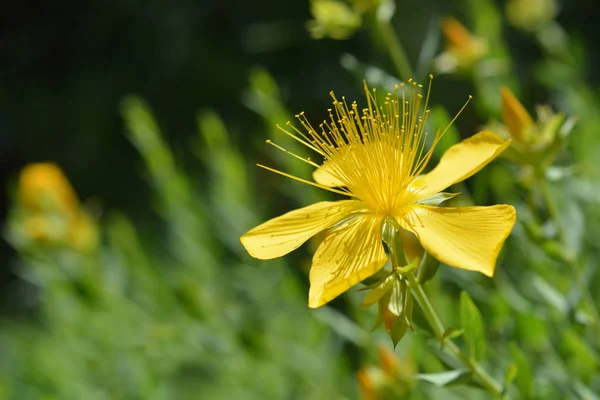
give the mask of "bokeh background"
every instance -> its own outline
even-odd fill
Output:
[[[316,241],[282,260],[266,262],[251,259],[239,244],[239,236],[263,220],[331,195],[254,167],[258,162],[310,177],[310,171],[264,144],[267,138],[284,140],[275,128],[303,110],[315,121],[323,119],[330,104],[329,90],[360,100],[363,79],[389,88],[398,78],[384,44],[366,22],[344,40],[312,38],[306,24],[313,18],[310,1],[176,1],[14,2],[0,14],[0,180],[5,192],[0,201],[5,240],[0,243],[0,399],[243,399],[368,398],[385,385],[385,398],[489,398],[478,389],[465,386],[449,387],[414,378],[414,374],[445,371],[419,334],[409,333],[394,354],[384,331],[369,332],[376,314],[359,308],[361,294],[351,293],[318,310],[307,310],[307,273]],[[536,104],[545,104],[579,120],[557,161],[558,167],[577,166],[575,175],[553,184],[567,232],[593,298],[600,285],[593,263],[598,254],[598,177],[595,166],[599,151],[600,112],[598,103],[600,8],[595,0],[560,1],[553,22],[560,30],[544,44],[538,34],[508,21],[503,0],[398,0],[392,22],[419,79],[426,80],[444,46],[440,18],[451,15],[477,34],[485,36],[489,26],[500,20],[500,37],[489,38],[491,58],[503,59],[505,69],[491,80],[460,73],[436,74],[431,102],[440,108],[435,121],[447,121],[473,93],[475,100],[455,123],[453,133],[467,138],[485,124],[500,120],[499,85],[510,85],[532,115]],[[500,380],[517,358],[522,398],[594,398],[600,389],[598,336],[579,315],[566,268],[542,250],[519,223],[505,251],[500,278],[493,281],[444,268],[430,285],[449,325],[456,320],[457,293],[466,288],[483,311],[489,350],[485,362]],[[50,161],[58,164],[81,200],[90,233],[75,233],[90,240],[82,245],[60,239],[39,240],[27,230],[19,186],[19,172],[28,164]],[[479,204],[502,202],[537,208],[517,178],[518,170],[502,163],[463,188]],[[542,206],[538,226],[545,244],[553,237]],[[47,229],[66,229],[61,221]],[[563,41],[559,50],[547,44]]]

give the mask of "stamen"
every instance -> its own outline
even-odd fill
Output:
[[[295,176],[260,164],[255,164],[259,167],[267,170],[281,175],[298,181],[309,185],[313,186],[335,193],[348,196],[353,196],[351,192],[343,189],[337,189],[322,185],[315,182],[309,181]]]

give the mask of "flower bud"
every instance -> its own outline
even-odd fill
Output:
[[[357,13],[347,4],[341,1],[333,0],[314,0],[311,5],[311,10],[314,20],[309,21],[308,26],[310,32],[314,39],[330,38],[340,40],[346,39],[353,35],[357,29],[361,26],[361,16]]]
[[[488,47],[486,42],[482,39],[474,35],[463,25],[457,20],[451,17],[446,17],[442,19],[441,26],[446,45],[444,53],[437,57],[435,64],[435,69],[442,73],[450,73],[456,71],[467,71],[471,69],[475,63],[484,57],[488,52]]]
[[[526,30],[533,30],[554,19],[557,13],[557,6],[555,0],[509,0],[506,4],[506,13],[508,21],[514,26]]]
[[[87,252],[96,248],[98,243],[98,230],[96,225],[82,208],[75,192],[60,168],[52,163],[38,163],[25,166],[20,175],[18,190],[18,204],[12,213],[9,223],[8,233],[12,243],[18,248],[26,248],[33,245],[39,245],[65,247],[78,251]]]
[[[530,115],[519,101],[507,87],[502,87],[501,91],[502,103],[502,120],[504,124],[508,129],[512,138],[521,143],[527,143],[531,140],[532,132],[534,128],[534,122]]]

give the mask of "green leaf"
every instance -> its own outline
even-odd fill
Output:
[[[503,392],[507,393],[505,392],[509,389],[508,388],[513,381],[516,377],[518,373],[518,367],[513,363],[511,363],[507,368],[504,380],[504,387]]]
[[[517,370],[517,373],[514,379],[514,382],[522,397],[527,398],[530,396],[532,387],[533,379],[532,371],[526,356],[518,346],[516,343],[511,343],[510,348],[512,360]]]
[[[464,337],[468,355],[473,359],[478,360],[484,355],[485,349],[485,343],[483,322],[480,312],[466,291],[462,291],[460,299],[460,319],[462,327],[464,331]]]
[[[457,337],[463,334],[465,330],[454,328],[456,327],[448,327],[444,332],[442,335],[441,340],[441,348],[443,349],[445,341],[445,339],[452,339]]]
[[[433,384],[439,387],[447,386],[452,384],[463,383],[471,377],[469,371],[465,369],[459,369],[455,370],[437,373],[421,374],[416,374],[415,377],[420,380]]]
[[[569,311],[569,304],[567,298],[560,292],[556,289],[549,283],[545,279],[538,275],[536,275],[531,282],[531,286],[538,292],[549,305],[564,315]]]
[[[412,322],[413,303],[414,305],[413,300],[409,290],[407,290],[405,294],[404,305],[404,312],[403,316],[409,328],[413,331],[414,331],[412,324],[411,320]]]

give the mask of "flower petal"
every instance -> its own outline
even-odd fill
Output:
[[[437,166],[431,171],[420,178],[418,178],[410,184],[410,188],[419,192],[418,198],[422,198],[430,196],[443,190],[453,184],[466,179],[473,175],[484,167],[509,146],[510,140],[504,141],[495,134],[488,131],[484,131],[474,135],[458,144],[454,145],[445,152]]]
[[[280,257],[296,249],[311,237],[334,224],[352,212],[359,211],[363,206],[361,202],[354,200],[345,200],[336,202],[319,202],[303,208],[292,211],[261,224],[243,235],[240,240],[250,255],[260,259],[270,259]]]
[[[424,248],[433,256],[442,262],[451,266],[479,272],[491,277],[494,273],[496,260],[503,244],[514,226],[516,215],[514,207],[507,205],[498,205],[486,207],[445,208],[415,205],[408,217],[399,220],[400,224],[406,229],[416,234]]]
[[[310,274],[309,308],[317,308],[333,299],[356,284],[379,271],[385,265],[387,258],[381,240],[381,219],[371,214],[358,216],[331,231],[320,245],[314,256]]]

